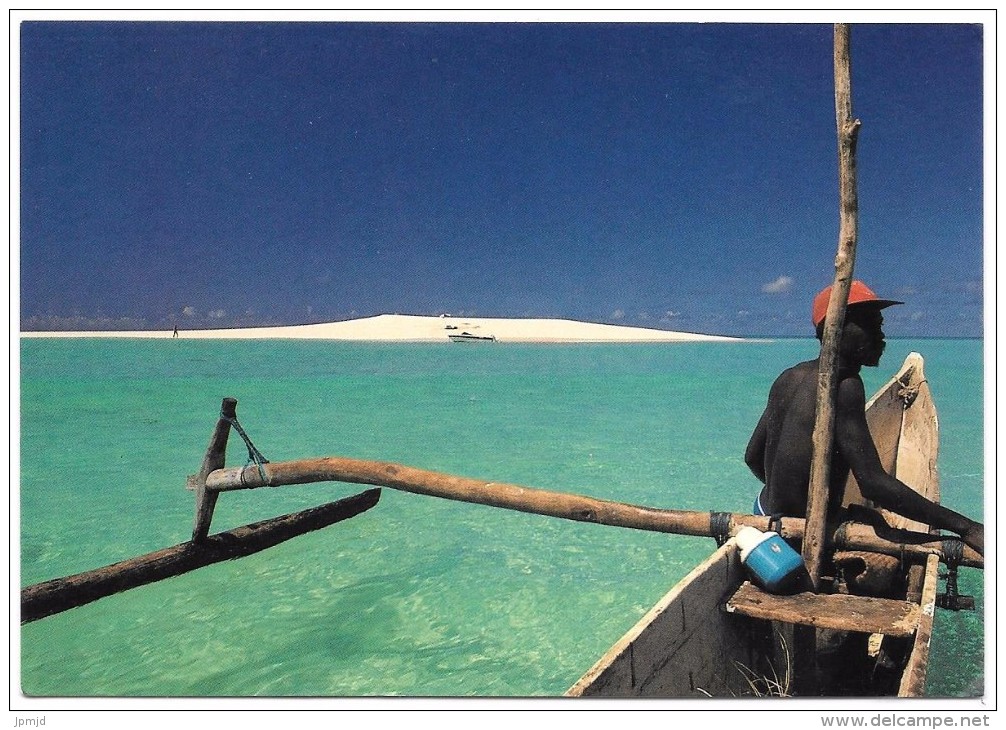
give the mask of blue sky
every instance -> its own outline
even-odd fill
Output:
[[[832,279],[839,228],[831,25],[736,23],[238,23],[26,22],[20,29],[20,317],[22,329],[117,329],[298,324],[388,313],[568,318],[718,334],[808,336],[810,299]],[[863,123],[858,149],[859,239],[856,274],[881,294],[908,302],[887,312],[888,336],[981,336],[983,328],[983,26],[976,24],[853,24],[852,31],[853,112]]]

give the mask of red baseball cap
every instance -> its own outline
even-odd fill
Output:
[[[855,280],[851,283],[847,305],[862,304],[871,304],[879,310],[897,304],[902,304],[904,302],[879,298],[863,281]],[[825,319],[833,286],[828,286],[814,298],[812,310],[812,323],[816,327]]]

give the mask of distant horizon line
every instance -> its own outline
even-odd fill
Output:
[[[446,313],[428,314],[408,312],[379,312],[381,313],[350,316],[345,318],[290,322],[265,322],[254,324],[232,324],[221,326],[214,326],[203,323],[185,329],[191,330],[214,330],[301,327],[349,322],[385,317],[411,317],[435,319],[465,319],[527,321],[558,321],[662,331],[682,331],[650,324],[631,324],[621,320],[582,319],[568,315],[531,315],[513,316],[494,314],[456,314]],[[184,323],[180,321],[162,320],[152,327],[142,318],[119,317],[88,318],[83,316],[61,317],[57,315],[45,316],[33,315],[30,319],[80,320],[86,322],[86,327],[70,329],[52,329],[48,330],[25,328],[23,320],[18,328],[22,332],[61,331],[75,332],[84,331],[103,331],[118,332],[143,330],[160,332],[177,326],[181,332]],[[132,326],[114,327],[95,326],[100,322],[125,322]]]
[[[529,321],[551,320],[632,329],[640,329],[661,332],[691,334],[736,339],[811,340],[816,339],[814,334],[783,334],[760,332],[745,334],[725,334],[686,329],[674,329],[644,324],[629,324],[619,321],[604,321],[580,319],[571,316],[549,315],[519,316],[438,313],[434,314],[423,314],[392,312],[382,312],[377,314],[352,316],[344,319],[327,319],[307,322],[242,325],[183,327],[181,323],[162,321],[158,327],[150,327],[141,321],[133,321],[133,327],[108,327],[96,326],[95,320],[88,320],[86,325],[79,328],[60,328],[38,329],[25,328],[23,321],[19,327],[19,335],[58,335],[64,333],[70,335],[87,332],[100,333],[148,332],[155,333],[171,332],[176,326],[179,332],[190,331],[224,331],[250,329],[296,328],[358,321],[383,317],[410,317],[440,319],[455,319]],[[888,335],[888,341],[895,341],[899,339],[984,341],[984,334],[974,335],[909,334],[896,336]]]

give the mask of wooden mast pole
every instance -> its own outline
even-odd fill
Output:
[[[852,118],[849,24],[834,24],[834,63],[836,119],[838,142],[840,215],[839,243],[835,261],[835,275],[826,316],[821,348],[815,426],[813,434],[813,456],[802,554],[815,590],[820,587],[820,574],[826,540],[826,528],[833,435],[839,347],[853,272],[857,239],[858,200],[857,195],[855,153],[860,121]]]

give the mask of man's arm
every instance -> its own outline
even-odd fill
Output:
[[[865,414],[865,393],[862,381],[856,377],[842,379],[838,388],[835,418],[835,445],[849,465],[864,497],[887,509],[914,520],[959,534],[966,543],[982,554],[984,547],[984,530],[982,525],[923,497],[884,470],[867,425]]]
[[[750,438],[746,449],[744,458],[747,465],[752,472],[762,483],[766,483],[765,460],[765,447],[767,435],[766,422],[767,410],[759,420]]]

